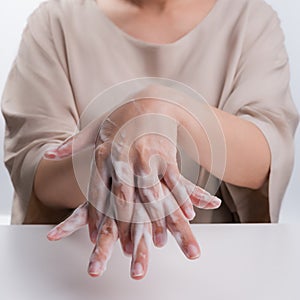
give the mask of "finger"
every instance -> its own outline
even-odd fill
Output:
[[[113,202],[114,208],[115,220],[117,220],[117,225],[118,227],[120,240],[123,251],[125,255],[131,255],[133,250],[133,245],[131,239],[131,234],[130,230],[133,211],[133,197],[134,191],[133,187],[128,186],[128,185],[117,182],[113,179],[112,183],[111,200]]]
[[[140,143],[137,147],[140,149],[138,154],[135,158],[135,170],[137,186],[138,191],[140,199],[144,205],[150,218],[151,222],[154,222],[163,218],[164,218],[164,214],[161,201],[161,192],[160,181],[158,175],[158,168],[160,156],[156,155],[150,155],[151,153],[149,149],[143,150],[144,144]],[[145,222],[145,220],[141,220],[141,222]]]
[[[218,198],[212,195],[203,189],[197,186],[182,176],[179,171],[177,165],[173,164],[173,165],[170,164],[167,169],[164,175],[164,180],[174,196],[176,200],[181,207],[184,213],[188,219],[191,219],[192,215],[190,208],[191,207],[189,201],[197,207],[201,208],[210,209],[218,208],[221,204],[221,200]]]
[[[56,148],[49,150],[44,153],[44,158],[46,159],[53,160],[57,160],[65,158],[72,156],[73,150],[73,143],[76,139],[77,137],[76,135],[70,137],[66,140],[60,145]]]
[[[181,209],[177,209],[166,217],[166,221],[167,227],[176,240],[178,244],[187,258],[192,259],[197,259],[200,255],[200,248],[197,241],[194,236],[191,230],[190,225],[188,221],[185,217]],[[176,202],[175,198],[174,198],[165,185],[162,185],[163,190],[167,196],[169,194],[169,198],[173,198],[173,202]]]
[[[185,219],[181,210],[177,210],[171,214],[166,218],[167,227],[168,229],[174,237],[183,252],[187,258],[192,259],[197,259],[200,255],[200,248],[197,241],[194,236],[191,230],[189,222]]]
[[[112,218],[106,217],[100,225],[98,237],[94,248],[91,256],[88,268],[88,272],[92,277],[101,276],[105,271],[113,250],[113,246],[114,246],[118,238],[118,231],[116,223]]]
[[[200,248],[197,241],[194,236],[191,230],[189,222],[185,219],[181,210],[177,210],[171,214],[166,218],[167,227],[168,229],[174,237],[178,244],[181,249],[187,258],[192,259],[197,259],[200,255]]]
[[[107,160],[109,152],[109,147],[105,144],[101,144],[95,151],[95,160],[93,160],[91,168],[91,174],[88,189],[88,200],[91,206],[89,217],[89,232],[91,241],[95,244],[98,233],[98,228],[105,214],[107,214],[107,198],[110,192],[109,179],[110,175],[107,166]]]
[[[128,153],[129,147],[124,143],[122,135],[117,135],[117,136],[112,145],[111,157],[112,179],[111,198],[114,208],[114,216],[118,226],[120,241],[125,255],[131,255],[133,250],[133,245],[132,245],[130,228],[133,214],[134,204],[134,175],[132,165],[129,159]]]
[[[119,222],[117,224],[119,233],[120,241],[124,254],[128,256],[131,256],[133,252],[133,243],[131,239],[131,223]]]
[[[193,204],[197,207],[204,209],[214,209],[219,208],[222,202],[222,200],[217,197],[212,195],[208,192],[200,187],[194,184],[182,176],[181,177],[181,181],[182,183],[185,187],[188,193]]]
[[[166,216],[164,208],[165,203],[163,203],[164,199],[162,189],[160,183],[150,188],[142,188],[138,189],[138,193],[136,193],[136,197],[135,201],[137,205],[135,209],[143,210],[148,213],[145,215],[139,214],[139,219],[134,221],[139,223],[144,222],[148,222],[149,217],[152,224],[152,237],[154,245],[158,247],[162,247],[166,244],[167,240],[167,233],[165,221],[165,216]],[[138,208],[138,203],[143,203],[143,207]],[[144,186],[144,183],[141,184]]]
[[[49,240],[53,241],[61,239],[70,235],[74,232],[86,225],[88,220],[88,202],[85,202],[85,203],[79,206],[68,218],[48,232],[47,237]]]
[[[166,245],[167,241],[167,229],[165,219],[162,219],[152,223],[152,238],[155,246],[158,247],[162,247]]]
[[[148,189],[143,189],[143,193],[142,193],[145,197],[144,201],[146,210],[151,219],[152,223],[152,236],[153,242],[156,247],[162,247],[166,244],[167,240],[167,234],[166,225],[165,221],[166,211],[164,207],[167,205],[164,198],[164,194],[162,189],[161,182],[153,187]]]
[[[157,177],[158,184],[148,188],[138,188],[140,198],[142,203],[143,203],[149,217],[152,223],[152,236],[154,244],[158,247],[162,247],[166,244],[167,240],[167,234],[165,220],[165,216],[166,216],[164,208],[163,198],[162,190],[160,182]],[[143,181],[143,177],[139,177],[139,182]],[[146,186],[142,182],[141,186]],[[147,220],[139,220],[142,222]]]
[[[98,134],[100,125],[103,119],[99,119],[92,122],[78,133],[70,137],[61,144],[61,145],[54,149],[49,150],[44,154],[44,158],[52,160],[58,160],[66,158],[78,153],[90,147],[94,147]]]
[[[146,210],[150,218],[151,222],[155,223],[155,222],[164,218],[165,216],[162,201],[163,197],[160,192],[161,191],[160,184],[160,183],[148,188],[139,188],[138,190],[141,201],[143,203]],[[144,221],[146,220],[140,220],[142,221],[140,222]]]
[[[88,219],[89,233],[90,239],[93,244],[95,244],[97,239],[99,227],[105,216],[105,215],[100,212],[91,204],[89,204],[88,215]]]
[[[167,233],[164,220],[165,218],[165,213],[162,201],[162,197],[160,184],[160,180],[158,176],[160,174],[158,170],[164,165],[164,160],[160,152],[161,147],[166,148],[170,145],[168,140],[167,143],[165,138],[154,135],[143,135],[142,138],[137,138],[133,147],[136,152],[134,158],[134,167],[136,176],[137,188],[140,199],[146,209],[148,215],[152,223],[153,241],[156,246],[163,247],[167,240]],[[146,222],[146,220],[141,219],[136,222]]]
[[[190,220],[192,220],[195,216],[195,212],[189,195],[184,185],[182,184],[181,179],[181,175],[176,164],[169,164],[163,176],[164,182],[165,182],[172,193],[178,204],[181,209],[186,217]]]
[[[148,269],[149,255],[151,236],[151,228],[150,223],[137,223],[132,225],[132,239],[134,244],[134,248],[131,265],[131,277],[134,279],[139,280],[143,278],[146,274]]]

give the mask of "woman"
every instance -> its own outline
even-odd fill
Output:
[[[147,237],[152,231],[154,244],[161,247],[166,241],[166,227],[172,232],[187,257],[192,259],[199,256],[200,250],[187,222],[194,217],[190,202],[201,207],[218,208],[220,201],[199,188],[191,188],[191,183],[181,176],[177,167],[175,146],[180,125],[187,128],[194,141],[201,160],[195,161],[221,181],[216,194],[224,201],[218,210],[198,210],[194,222],[277,222],[281,201],[291,173],[293,158],[293,135],[298,122],[298,115],[290,97],[288,60],[278,19],[273,10],[261,0],[202,0],[178,1],[82,0],[44,2],[31,16],[24,32],[18,55],[11,70],[3,97],[2,109],[7,123],[6,148],[6,163],[16,190],[12,217],[13,223],[59,223],[74,209],[79,206],[69,219],[49,233],[49,239],[58,239],[69,234],[85,224],[89,224],[91,240],[96,243],[89,266],[89,273],[93,276],[102,275],[113,245],[119,236],[124,252],[133,256],[131,274],[133,278],[139,279],[146,275],[149,243]],[[166,138],[159,142],[157,136],[149,135],[153,128],[146,128],[147,135],[136,144],[128,159],[137,175],[153,173],[160,177],[160,160],[153,162],[157,168],[148,168],[153,154],[163,157],[167,163],[160,181],[152,183],[154,199],[170,194],[180,205],[164,218],[160,213],[155,219],[147,209],[147,214],[152,222],[152,229],[147,222],[131,223],[127,215],[120,220],[114,215],[105,216],[105,211],[97,208],[99,197],[101,182],[97,176],[100,170],[102,181],[118,198],[122,198],[121,188],[116,183],[118,178],[115,162],[106,163],[113,152],[122,162],[126,142],[114,152],[111,148],[115,137],[129,120],[151,113],[164,116],[176,123],[168,122]],[[176,98],[177,94],[159,85],[152,86],[138,94],[139,101],[125,102],[107,116],[98,115],[103,118],[70,140],[78,123],[93,98],[106,89],[121,82],[141,77],[164,77],[181,82],[199,92],[207,101],[224,135],[225,151],[220,151],[226,162],[224,171],[210,168],[212,164],[209,142],[204,132],[183,109],[189,100],[183,97],[179,102],[158,101],[161,94]],[[78,185],[72,165],[72,144],[77,152],[93,141],[100,127],[96,145],[96,165],[93,169],[89,187],[89,196],[96,200],[86,203],[86,197]],[[128,184],[126,202],[152,202],[149,196],[140,191],[144,187]],[[185,198],[176,193],[175,186],[185,189]],[[109,135],[101,136],[101,129],[109,125]],[[117,212],[122,214],[122,202]],[[140,125],[150,124],[144,119]],[[195,111],[202,112],[200,105]],[[206,112],[200,118],[205,119]],[[134,213],[129,209],[130,217]]]

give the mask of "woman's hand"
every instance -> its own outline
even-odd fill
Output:
[[[101,276],[105,271],[113,250],[113,248],[119,236],[118,230],[117,221],[102,214],[88,202],[86,202],[77,208],[70,217],[52,229],[47,236],[49,240],[54,241],[59,240],[68,236],[88,224],[90,234],[90,238],[95,245],[89,261],[88,272],[92,277]],[[134,279],[142,279],[147,273],[150,251],[151,229],[151,222],[146,223],[134,223],[130,224],[130,239],[132,243],[131,258],[131,277]],[[186,218],[184,218],[181,210],[178,209],[170,215],[166,217],[169,230],[175,238],[184,253],[191,259],[197,258],[200,254],[200,250],[197,242],[192,232],[189,224]],[[168,188],[162,183],[164,193],[168,195]],[[137,203],[139,201],[137,192],[134,196]]]
[[[106,266],[112,252],[114,245],[118,238],[118,229],[115,220],[105,216],[98,211],[89,203],[85,202],[74,211],[71,216],[51,230],[47,236],[49,240],[54,241],[59,240],[68,236],[74,232],[88,224],[89,225],[90,239],[95,245],[94,249],[91,256],[88,271],[91,276],[98,276],[103,274],[106,269]]]
[[[166,242],[166,227],[172,232],[186,256],[191,259],[199,256],[200,252],[199,246],[191,233],[187,219],[192,219],[194,215],[192,204],[202,208],[217,208],[220,204],[220,200],[183,178],[179,171],[176,158],[177,122],[165,114],[165,109],[161,102],[151,99],[145,99],[125,104],[113,112],[102,124],[97,138],[95,158],[90,181],[88,200],[98,211],[101,221],[96,222],[89,218],[85,221],[89,224],[91,240],[94,242],[102,227],[102,220],[117,220],[118,233],[124,252],[133,256],[133,266],[135,266],[134,260],[134,248],[138,245],[132,241],[132,228],[139,228],[146,224],[149,228],[149,218],[152,225],[153,242],[157,246],[163,246]],[[83,131],[67,141],[59,148],[45,154],[50,159],[62,159],[78,152],[87,146],[83,141],[89,140],[86,135],[88,131]],[[73,214],[67,224],[74,221]],[[148,264],[143,263],[143,271]],[[78,217],[78,211],[73,213]],[[108,205],[106,200],[109,194]],[[103,215],[109,216],[103,219]],[[112,221],[108,221],[111,227]],[[99,222],[100,227],[96,226]]]

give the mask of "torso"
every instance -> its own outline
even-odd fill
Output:
[[[26,44],[36,46],[36,41],[29,37],[33,33],[44,48],[55,46],[58,69],[62,67],[70,84],[66,81],[57,80],[57,90],[63,86],[67,91],[72,93],[72,98],[63,98],[64,93],[59,93],[59,97],[52,97],[50,108],[61,107],[61,100],[65,103],[62,112],[63,128],[69,128],[67,116],[77,121],[79,115],[82,121],[83,112],[97,99],[103,100],[99,95],[104,95],[107,90],[111,91],[122,82],[130,82],[136,78],[155,77],[165,78],[180,82],[193,89],[204,97],[210,105],[234,114],[241,106],[240,101],[248,101],[260,99],[261,92],[265,95],[265,83],[253,77],[251,71],[257,73],[254,65],[249,67],[249,63],[254,59],[248,55],[246,61],[245,50],[259,42],[266,46],[260,34],[273,23],[275,13],[261,0],[206,0],[181,0],[184,2],[193,1],[194,5],[186,5],[172,14],[162,16],[145,13],[131,7],[124,8],[124,1],[118,0],[52,0],[45,2],[30,20],[30,30],[24,36]],[[266,196],[241,189],[239,199],[244,200],[239,205],[238,211],[243,217],[242,221],[258,219],[257,214],[263,211],[254,209],[267,201]],[[23,223],[28,199],[23,194],[14,200],[14,223]],[[222,192],[222,196],[231,213],[236,211],[229,192]],[[41,34],[49,24],[51,31],[51,38]],[[85,180],[89,180],[90,167],[87,163],[87,171],[82,173]],[[101,8],[116,26],[101,13],[96,1],[101,4]],[[42,207],[31,211],[41,217]],[[274,32],[273,38],[281,40],[282,34]],[[280,201],[276,200],[273,210],[277,213]],[[116,96],[124,98],[124,88]],[[249,88],[251,80],[255,80],[256,86]],[[105,97],[105,101],[113,101],[115,97]],[[237,87],[239,76],[244,84]],[[97,115],[98,110],[88,109]],[[45,60],[42,51],[40,59]],[[189,6],[193,12],[187,11]],[[55,65],[51,70],[57,70]],[[258,205],[253,205],[254,199]],[[211,5],[204,6],[204,2]],[[122,34],[122,30],[129,35]],[[20,56],[20,63],[24,57]],[[248,64],[248,71],[244,68]],[[214,217],[209,217],[211,222]],[[205,220],[201,215],[201,221]],[[128,37],[132,35],[135,39]],[[116,30],[117,25],[120,30]]]

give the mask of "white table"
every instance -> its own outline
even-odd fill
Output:
[[[300,300],[300,225],[193,225],[193,229],[202,246],[202,257],[196,261],[188,261],[181,253],[171,236],[166,247],[162,249],[152,249],[151,262],[147,277],[141,281],[135,281],[129,278],[130,259],[122,255],[119,245],[116,247],[104,277],[94,279],[88,276],[86,271],[88,260],[92,247],[85,229],[64,240],[57,242],[48,242],[45,236],[49,226],[0,226],[1,245],[0,250],[0,300],[38,300],[90,300],[97,299],[113,300],[192,299],[217,300]]]

